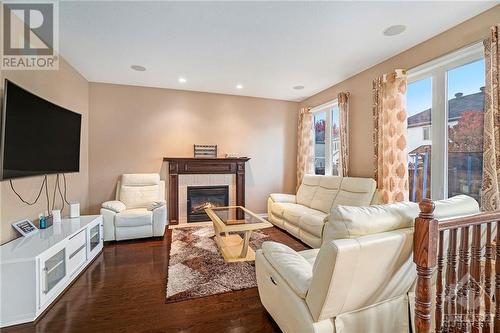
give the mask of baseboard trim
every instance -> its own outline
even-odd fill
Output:
[[[208,221],[204,222],[200,222],[182,223],[174,225],[169,225],[168,228],[170,229],[185,228],[192,227],[207,226],[212,225],[212,223],[211,221]]]

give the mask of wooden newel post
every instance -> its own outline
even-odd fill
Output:
[[[430,333],[431,325],[432,286],[431,279],[437,264],[438,223],[433,217],[433,213],[435,206],[431,200],[424,199],[419,203],[420,213],[415,221],[414,244],[413,242],[414,251],[414,255],[413,259],[417,267],[416,303],[415,304],[415,325],[417,333]]]

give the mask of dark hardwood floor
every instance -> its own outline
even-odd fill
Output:
[[[40,333],[91,332],[206,332],[212,333],[229,332],[233,333],[248,332],[281,332],[260,303],[257,288],[169,304],[165,304],[166,278],[168,266],[171,230],[168,230],[164,239],[115,242],[105,245],[104,250],[52,307],[35,323],[14,326],[0,330],[5,333],[34,332]],[[266,229],[273,239],[286,244],[297,250],[306,249],[305,245],[277,228]]]

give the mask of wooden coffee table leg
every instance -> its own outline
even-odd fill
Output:
[[[251,231],[245,231],[243,242],[242,250],[241,253],[240,257],[243,258],[247,257],[249,242],[251,234]]]
[[[220,230],[218,230],[217,226],[214,222],[213,224],[214,232],[216,241],[219,241],[220,239]]]

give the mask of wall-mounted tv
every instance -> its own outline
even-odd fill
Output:
[[[3,106],[0,121],[0,180],[39,175],[75,172],[79,172],[80,155],[81,115],[68,110],[31,93],[10,81],[5,79],[3,99]]]

